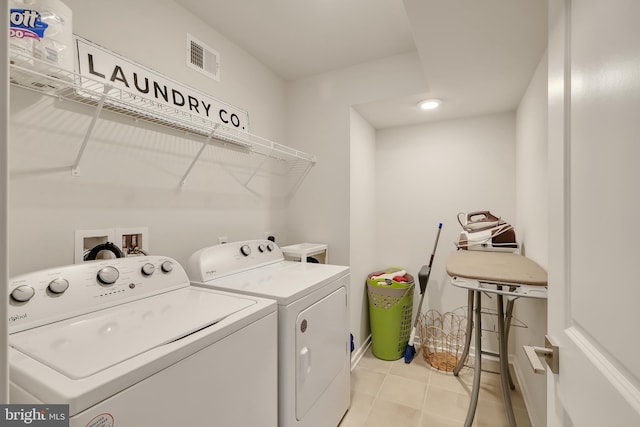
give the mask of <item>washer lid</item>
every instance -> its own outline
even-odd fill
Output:
[[[85,378],[156,347],[179,339],[216,323],[228,316],[256,303],[250,299],[207,292],[194,287],[184,288],[117,306],[14,334],[9,336],[9,345],[30,357],[72,379]]]
[[[345,266],[310,263],[303,263],[292,261],[283,261],[205,282],[191,282],[194,284],[208,286],[223,290],[274,299],[278,301],[278,305],[287,305],[305,296],[348,273],[350,268]]]

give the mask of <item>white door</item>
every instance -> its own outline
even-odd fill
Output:
[[[558,341],[560,349],[559,375],[548,374],[548,426],[640,426],[640,253],[637,222],[640,218],[640,0],[550,0],[549,5],[549,151],[550,194],[549,334]]]

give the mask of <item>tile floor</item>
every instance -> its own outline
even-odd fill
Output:
[[[351,407],[338,427],[459,427],[463,426],[469,404],[473,379],[473,369],[467,367],[463,368],[458,377],[431,368],[424,360],[420,351],[410,364],[405,364],[403,358],[396,361],[384,361],[376,358],[369,349],[356,366],[351,375]],[[483,371],[481,378],[481,387],[473,427],[508,427],[501,390],[499,374]],[[531,427],[518,384],[516,388],[512,393],[512,403],[518,427]]]

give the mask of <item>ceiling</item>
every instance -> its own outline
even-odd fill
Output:
[[[546,1],[538,0],[235,0],[175,0],[262,62],[285,80],[291,80],[410,52],[417,52],[427,92],[353,106],[375,129],[515,110],[546,48]],[[425,97],[436,97],[443,100],[442,108],[434,111],[420,111],[415,104]]]

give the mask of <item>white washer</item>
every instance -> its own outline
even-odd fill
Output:
[[[186,272],[177,262],[167,257],[144,256],[91,262],[45,270],[23,275],[10,280],[9,330],[10,402],[24,404],[69,404],[70,427],[208,426],[277,426],[277,350],[274,343],[277,338],[277,311],[275,301],[190,286]]]
[[[194,285],[226,290],[243,294],[275,299],[278,303],[279,393],[279,427],[318,427],[337,426],[350,405],[350,391],[349,268],[343,266],[286,261],[280,248],[269,240],[252,240],[218,245],[199,250],[190,257],[187,267],[188,274]]]

